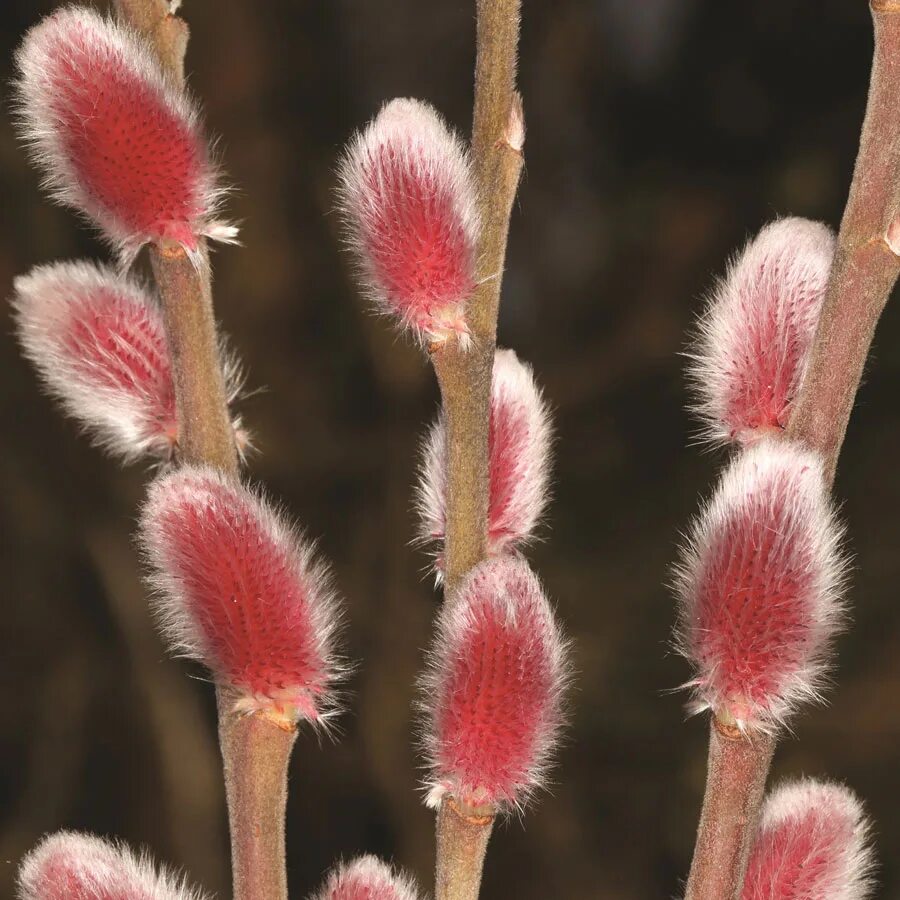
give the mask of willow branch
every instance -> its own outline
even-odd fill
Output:
[[[235,480],[239,476],[237,452],[228,408],[213,309],[210,268],[205,243],[201,242],[200,253],[205,265],[195,266],[181,246],[151,246],[150,257],[162,304],[166,334],[172,362],[178,424],[178,457],[181,462],[213,466]],[[233,698],[221,687],[217,690],[220,741],[226,785],[231,839],[234,900],[286,900],[285,825],[288,765],[295,738],[294,728],[283,728],[262,715],[238,716],[233,713]],[[119,16],[146,37],[175,84],[184,85],[183,61],[188,39],[187,25],[172,12],[178,4],[157,0],[116,0]]]
[[[218,691],[219,717],[219,738],[223,757],[227,802],[232,817],[231,842],[233,869],[233,895],[236,900],[287,900],[287,878],[285,862],[285,816],[288,766],[297,731],[294,726],[279,727],[261,715],[248,715],[233,712],[233,700],[223,688]]]
[[[833,483],[837,462],[876,326],[900,272],[900,118],[900,2],[896,0],[871,0],[875,42],[867,106],[853,178],[840,228],[830,279],[802,386],[791,412],[787,435],[822,455],[829,484]],[[730,900],[741,896],[749,851],[758,825],[759,808],[773,750],[772,741],[756,737],[752,744],[744,738],[728,745],[725,730],[713,726],[704,806],[685,900]]]
[[[445,597],[451,603],[464,575],[486,557],[488,517],[490,392],[499,305],[510,217],[523,165],[524,123],[521,99],[515,89],[521,0],[477,0],[476,61],[472,151],[482,229],[478,257],[478,286],[467,307],[467,320],[471,333],[471,346],[466,350],[453,338],[433,351],[432,360],[441,390],[447,433],[447,493],[444,550]],[[437,819],[436,900],[477,900],[484,859],[493,823],[493,810],[463,810],[450,796],[443,801]]]
[[[900,221],[896,218],[900,209],[900,77],[900,4],[894,0],[872,0],[870,5],[874,22],[875,46],[867,107],[854,173],[840,230],[830,279],[803,383],[790,417],[788,436],[822,454],[831,481],[877,323],[900,272]]]
[[[116,5],[120,16],[145,37],[154,49],[164,68],[179,86],[184,84],[184,59],[190,32],[185,21],[173,13],[180,3],[167,0],[116,0]]]
[[[441,390],[448,437],[447,500],[445,534],[445,572],[447,597],[451,598],[464,574],[485,557],[488,513],[488,436],[491,376],[496,339],[497,318],[510,217],[523,163],[524,124],[521,101],[515,90],[515,82],[520,0],[477,0],[477,52],[472,147],[482,229],[479,247],[478,286],[467,307],[467,320],[473,341],[467,351],[455,340],[448,340],[431,355]]]
[[[744,878],[775,745],[774,737],[758,734],[751,738],[721,723],[714,716],[711,725],[706,790],[697,837],[695,852],[685,894],[685,900],[730,900],[741,897]]]
[[[452,798],[447,798],[442,804],[438,813],[437,826],[438,861],[436,875],[436,900],[477,900],[482,878],[483,864],[494,821],[492,810],[468,810],[457,804]]]

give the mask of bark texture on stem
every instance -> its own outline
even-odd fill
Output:
[[[478,286],[468,305],[467,320],[471,333],[471,347],[465,353],[454,338],[432,351],[432,360],[441,390],[447,433],[447,466],[444,553],[445,601],[451,603],[464,575],[486,557],[489,489],[489,428],[491,384],[498,312],[510,217],[523,165],[524,121],[521,99],[515,89],[521,0],[477,0],[475,96],[473,119],[472,151],[482,229],[479,243]],[[461,812],[451,797],[442,802],[437,821],[436,900],[476,900],[493,817]]]
[[[166,0],[116,0],[116,5],[121,17],[149,40],[164,67],[179,86],[184,84],[184,61],[189,35],[187,23],[171,11],[178,3],[171,3]]]
[[[288,766],[296,735],[296,728],[281,728],[259,714],[249,715],[232,713],[233,697],[221,688],[218,692],[219,718],[219,738],[222,752],[228,807],[232,814],[232,821],[241,827],[231,827],[231,844],[234,900],[287,900],[287,879],[285,863],[285,822]]]
[[[181,247],[161,248],[154,246],[149,253],[161,298],[167,339],[172,361],[178,424],[178,457],[181,462],[210,465],[236,478],[238,471],[238,460],[232,425],[227,405],[223,372],[220,360],[209,278],[204,271],[198,270]]]
[[[520,0],[477,0],[477,51],[472,145],[482,231],[479,243],[478,286],[467,307],[467,319],[472,335],[472,347],[465,353],[454,338],[433,351],[432,360],[441,388],[448,440],[445,558],[446,597],[450,600],[464,574],[485,557],[488,513],[488,440],[491,376],[496,339],[497,319],[510,216],[523,164],[524,123],[521,100],[515,90]]]
[[[739,900],[775,745],[774,737],[764,735],[743,736],[737,730],[721,725],[714,716],[711,726],[706,789],[693,861],[686,889],[685,900]]]
[[[900,272],[900,223],[897,218],[900,207],[900,60],[900,4],[891,0],[873,0],[871,7],[874,23],[875,45],[867,108],[853,177],[841,226],[830,280],[802,387],[791,414],[788,435],[824,455],[827,476],[833,479],[837,461],[877,322]]]
[[[490,810],[471,810],[464,808],[449,797],[442,802],[437,819],[438,864],[436,874],[436,900],[477,900],[479,893],[485,856],[494,821],[494,813]]]

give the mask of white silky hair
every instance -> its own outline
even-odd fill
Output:
[[[269,544],[290,558],[292,570],[306,588],[312,636],[317,654],[322,661],[327,690],[319,699],[321,705],[315,723],[327,729],[339,710],[339,693],[332,688],[346,675],[348,666],[336,651],[337,636],[342,626],[342,612],[329,567],[317,556],[315,544],[305,539],[298,529],[256,489],[232,482],[216,469],[204,466],[184,465],[177,470],[162,474],[150,486],[140,519],[138,535],[147,570],[146,579],[151,588],[151,609],[172,654],[201,662],[215,674],[222,671],[210,641],[192,609],[186,580],[177,570],[178,546],[163,522],[164,514],[179,505],[209,511],[210,518],[224,520],[229,511],[238,508],[258,523]],[[240,693],[234,709],[247,713],[265,708],[270,699],[250,694],[239,685],[232,685]],[[202,560],[189,561],[200,566]]]
[[[185,89],[178,87],[162,69],[146,41],[137,31],[89,8],[71,4],[58,10],[30,29],[15,54],[18,76],[14,84],[17,98],[16,117],[19,133],[34,163],[43,174],[43,186],[57,203],[76,209],[85,219],[97,226],[115,251],[124,270],[130,267],[140,249],[150,239],[127,228],[114,211],[101,205],[82,183],[64,144],[62,133],[64,125],[54,108],[54,99],[59,86],[53,76],[58,37],[68,31],[79,33],[88,53],[95,56],[113,55],[138,79],[151,90],[155,98],[178,118],[201,147],[205,146],[198,108]],[[237,242],[237,228],[216,218],[229,189],[221,184],[218,167],[208,152],[198,174],[195,199],[203,210],[202,221],[195,223],[199,234],[226,243]],[[191,259],[196,267],[205,266],[203,254],[191,251]]]
[[[571,682],[570,645],[564,635],[541,583],[526,561],[516,556],[506,556],[480,563],[466,577],[452,602],[445,603],[439,614],[434,640],[426,658],[426,668],[419,682],[419,743],[426,757],[425,802],[429,808],[438,808],[445,797],[462,789],[477,790],[480,785],[466,785],[452,772],[440,771],[440,737],[436,731],[437,705],[449,701],[447,694],[454,664],[459,657],[465,655],[467,638],[479,625],[479,610],[487,607],[497,620],[513,627],[520,616],[527,615],[536,618],[548,664],[549,692],[544,698],[530,763],[521,782],[515,786],[515,797],[499,803],[501,811],[520,813],[538,791],[545,787],[565,721],[564,696]]]
[[[329,872],[323,885],[309,900],[355,900],[360,895],[356,892],[351,893],[346,885],[355,883],[365,885],[369,892],[365,895],[372,900],[419,900],[420,896],[417,886],[410,876],[373,855],[364,855],[346,862],[340,862]]]
[[[121,842],[113,842],[91,835],[67,831],[62,831],[45,837],[22,861],[18,876],[18,900],[45,900],[49,896],[57,896],[48,882],[54,875],[46,868],[63,858],[71,862],[66,871],[77,875],[88,892],[82,896],[101,899],[109,895],[120,896],[123,888],[129,896],[139,896],[148,900],[208,900],[207,895],[189,886],[185,878],[164,867],[157,867],[147,853],[136,854]]]
[[[159,339],[164,353],[168,354],[161,312],[157,298],[147,287],[109,267],[85,261],[71,261],[38,266],[15,280],[12,302],[18,337],[25,356],[34,366],[47,392],[58,401],[66,413],[81,424],[96,444],[125,463],[131,463],[145,457],[167,460],[173,452],[172,440],[160,432],[159,424],[153,417],[155,397],[147,391],[148,386],[134,383],[131,389],[104,383],[100,370],[95,379],[65,344],[65,336],[83,311],[91,308],[95,297],[104,296],[106,304],[112,296],[126,321],[130,315],[144,317]],[[242,397],[244,386],[243,369],[236,356],[220,341],[220,358],[223,368],[227,401],[232,404]],[[243,428],[240,418],[235,416],[232,423],[237,431]],[[123,348],[137,352],[134,346]],[[171,364],[167,358],[171,381]],[[150,360],[143,360],[151,369]]]
[[[766,438],[737,454],[722,475],[718,487],[693,522],[674,572],[679,608],[675,647],[692,663],[696,676],[685,685],[693,691],[689,712],[728,710],[729,701],[717,686],[717,659],[700,658],[704,637],[695,624],[695,610],[700,594],[703,574],[712,553],[724,551],[719,538],[733,522],[750,521],[753,515],[767,517],[773,508],[784,508],[787,528],[776,535],[772,558],[794,561],[808,559],[810,587],[806,605],[810,613],[810,650],[804,662],[785,676],[764,704],[752,703],[750,721],[737,720],[738,727],[774,732],[785,725],[800,705],[809,701],[822,702],[822,687],[829,669],[832,638],[841,628],[845,615],[844,595],[850,563],[843,548],[844,532],[830,499],[820,455],[785,439]],[[753,549],[743,545],[724,548],[733,553]]]
[[[553,430],[549,408],[535,380],[532,366],[518,358],[512,349],[497,349],[492,370],[491,407],[513,409],[515,417],[526,423],[523,438],[514,448],[508,448],[515,461],[512,490],[509,507],[503,514],[503,520],[515,526],[508,540],[504,540],[501,546],[489,548],[495,554],[525,545],[532,539],[547,506],[552,465]],[[441,413],[429,430],[422,444],[416,498],[419,525],[417,541],[424,545],[435,543],[440,544],[438,554],[443,548],[447,495],[446,473],[447,457],[445,416]]]
[[[790,216],[767,224],[730,262],[725,276],[718,281],[695,327],[689,351],[688,380],[694,397],[693,410],[702,423],[701,439],[712,444],[726,444],[736,439],[734,425],[728,421],[729,399],[736,385],[753,388],[753,361],[760,349],[783,369],[793,351],[791,344],[799,339],[808,344],[818,322],[835,248],[835,235],[826,224]],[[764,348],[753,347],[755,337],[765,318],[776,321],[776,340]],[[797,370],[791,374],[789,395],[795,395],[805,374],[807,355],[802,353]]]
[[[386,103],[371,122],[351,139],[338,167],[338,204],[345,226],[347,247],[352,251],[357,276],[365,296],[376,311],[394,317],[397,313],[386,292],[367,249],[368,235],[377,233],[381,214],[377,201],[367,190],[369,170],[382,148],[390,147],[399,161],[399,167],[407,169],[417,181],[430,182],[452,199],[453,217],[461,227],[475,266],[475,250],[480,232],[480,219],[469,151],[462,139],[450,129],[443,117],[429,104],[415,99],[399,98]],[[413,328],[420,344],[446,339],[446,334],[422,332],[412,321],[404,320],[403,325]],[[451,320],[461,315],[467,298],[459,297],[448,312],[447,328],[454,331]],[[469,332],[462,332],[459,336],[465,344]]]
[[[812,886],[814,893],[798,892],[779,896],[778,900],[865,900],[873,890],[874,853],[871,844],[871,827],[860,801],[851,789],[837,783],[805,778],[781,783],[767,797],[763,805],[757,840],[776,831],[784,832],[783,844],[789,854],[792,839],[801,837],[811,845],[810,856],[820,853],[829,841],[829,833],[844,828],[849,832],[849,839],[824,868],[819,860],[817,867],[825,877]],[[748,900],[770,900],[769,885],[755,878],[760,873],[750,870],[744,896]]]

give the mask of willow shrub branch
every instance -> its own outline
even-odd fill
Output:
[[[766,781],[775,746],[774,737],[760,734],[751,739],[713,717],[711,723],[706,789],[693,861],[685,893],[686,900],[728,900],[740,897],[748,860],[763,799]]]
[[[838,237],[834,261],[804,380],[791,414],[787,436],[822,455],[828,480],[833,481],[841,448],[877,323],[900,273],[900,118],[900,4],[894,0],[871,0],[875,43],[866,113],[853,177]],[[768,738],[740,736],[714,719],[711,735],[710,760],[703,809],[685,900],[718,900],[741,897],[749,851],[758,825],[759,809],[774,747]]]
[[[826,471],[832,480],[875,328],[900,271],[900,223],[897,219],[900,195],[900,4],[891,0],[872,0],[870,5],[874,24],[875,44],[867,107],[854,173],[838,237],[835,260],[802,387],[791,414],[788,435],[820,453],[825,459]]]
[[[181,247],[151,247],[151,262],[160,293],[172,361],[179,426],[178,445],[180,461],[212,466],[231,478],[238,479],[238,459],[228,410],[213,311],[211,275],[204,243],[199,250],[207,265],[196,267]],[[227,690],[218,689],[219,730],[228,804],[235,900],[287,900],[284,824],[287,794],[287,770],[295,738],[294,727],[284,728],[259,715],[246,716],[234,714]],[[115,0],[120,15],[148,39],[168,73],[179,86],[184,84],[183,62],[188,40],[187,23],[170,13],[170,5],[162,0]]]
[[[482,878],[483,864],[494,821],[493,811],[489,808],[485,810],[470,810],[463,807],[449,797],[442,804],[438,812],[437,839],[438,843],[436,881],[436,900],[473,900],[478,897]]]
[[[478,259],[478,286],[467,307],[467,320],[472,336],[471,347],[465,352],[456,340],[448,340],[431,355],[441,389],[448,434],[447,502],[445,540],[445,572],[447,597],[451,597],[463,575],[485,557],[488,514],[488,437],[491,375],[496,339],[496,330],[510,216],[523,164],[524,126],[521,101],[515,90],[520,0],[478,0],[477,49],[472,147],[480,216],[482,227]]]
[[[475,96],[473,119],[472,152],[482,227],[478,259],[478,286],[468,305],[467,320],[471,333],[471,346],[465,351],[456,340],[448,340],[431,355],[440,386],[447,429],[447,498],[445,532],[445,598],[450,603],[464,575],[486,557],[489,485],[489,426],[491,379],[496,340],[496,330],[510,217],[523,165],[524,122],[521,100],[515,89],[521,0],[477,0]],[[478,897],[484,858],[494,818],[494,810],[464,811],[447,798],[442,805],[437,818],[436,900],[474,900]]]

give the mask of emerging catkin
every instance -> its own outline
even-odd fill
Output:
[[[562,723],[562,698],[568,678],[567,646],[541,584],[524,560],[514,557],[501,557],[481,563],[469,573],[454,599],[442,608],[423,686],[425,745],[430,773],[427,780],[428,804],[436,807],[447,794],[471,806],[491,805],[500,808],[520,808],[545,782]]]
[[[237,229],[218,220],[217,213],[223,194],[196,108],[184,90],[175,86],[138,33],[85,7],[67,6],[47,17],[27,33],[15,56],[19,74],[16,84],[19,130],[54,199],[77,210],[100,229],[126,266],[145,243],[182,245],[198,266],[204,261],[198,244],[201,236],[233,242]]]
[[[831,641],[843,618],[842,593],[847,565],[841,546],[842,533],[831,504],[819,456],[784,440],[764,440],[738,455],[723,474],[719,486],[694,523],[676,571],[679,602],[678,646],[696,671],[689,685],[694,693],[693,710],[711,709],[722,721],[742,728],[771,731],[784,724],[801,702],[818,699]]]
[[[257,493],[207,468],[185,467],[159,477],[151,486],[140,523],[140,537],[156,593],[155,612],[173,649],[206,664],[219,684],[235,691],[237,711],[262,712],[277,721],[325,723],[335,711],[334,683],[341,673],[334,646],[339,616],[327,569],[314,559],[314,549]]]

